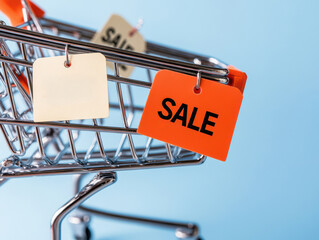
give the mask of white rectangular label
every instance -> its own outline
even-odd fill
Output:
[[[71,65],[68,67],[65,66],[66,56],[42,58],[37,59],[33,65],[33,100],[34,120],[35,122],[68,120],[79,119],[104,118],[108,117],[109,111],[107,76],[105,57],[99,53],[91,53],[87,54],[69,55]]]

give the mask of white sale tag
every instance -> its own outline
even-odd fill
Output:
[[[33,65],[33,100],[34,122],[70,120],[79,119],[106,118],[109,114],[108,90],[106,64],[105,57],[99,53],[90,53],[86,54],[69,55],[71,65],[68,67],[65,66],[66,57],[64,56],[41,58],[37,59]]]
[[[112,47],[138,52],[144,52],[146,48],[146,44],[143,37],[137,30],[132,34],[132,30],[135,28],[129,24],[125,19],[118,15],[114,14],[108,19],[102,30],[96,33],[91,41],[91,42]],[[119,73],[121,77],[129,77],[133,71],[134,68],[135,67],[121,64],[119,66]],[[110,69],[114,69],[113,63],[109,62],[107,64]]]

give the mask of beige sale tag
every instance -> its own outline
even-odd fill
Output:
[[[65,66],[66,57],[64,56],[41,58],[37,59],[33,65],[33,102],[34,122],[53,121],[71,120],[78,119],[105,118],[109,115],[108,91],[107,80],[106,63],[105,58],[102,54],[98,53],[69,55],[71,65],[68,67]]]
[[[99,44],[107,46],[112,47],[138,52],[145,52],[146,44],[144,39],[141,34],[137,31],[131,31],[135,28],[129,24],[125,19],[118,15],[114,14],[108,19],[102,30],[96,33],[91,41],[93,43]],[[121,64],[119,66],[119,73],[121,77],[129,78],[134,69],[135,67]],[[108,67],[113,70],[114,68],[114,64],[108,61]]]

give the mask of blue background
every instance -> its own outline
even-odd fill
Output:
[[[319,196],[318,185],[319,181],[318,140],[318,105],[319,101],[318,46],[319,39],[318,30],[318,1],[252,1],[211,1],[207,0],[187,1],[162,0],[158,1],[67,1],[37,0],[38,4],[46,10],[47,16],[96,29],[101,28],[111,13],[119,13],[134,25],[141,16],[145,21],[141,33],[149,40],[208,55],[215,56],[245,71],[248,76],[244,97],[228,158],[226,163],[208,158],[202,166],[124,172],[120,172],[118,182],[89,200],[87,204],[118,211],[161,218],[197,222],[201,228],[201,235],[206,239],[319,239]],[[13,179],[0,188],[0,239],[49,239],[49,224],[53,213],[72,196],[72,176]],[[175,239],[173,231],[94,218],[92,224],[95,239]],[[71,229],[65,220],[62,227],[63,239],[71,239]]]

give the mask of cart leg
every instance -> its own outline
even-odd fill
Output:
[[[151,218],[132,216],[125,215],[107,211],[103,211],[81,205],[78,208],[83,214],[81,217],[84,218],[89,216],[84,215],[84,213],[100,216],[100,217],[113,218],[119,220],[130,222],[137,222],[143,224],[152,225],[157,227],[170,228],[175,230],[175,234],[176,238],[180,239],[195,240],[200,240],[199,232],[199,228],[196,224],[192,223],[179,222],[171,221],[160,220]],[[83,174],[81,175],[77,175],[75,179],[75,192],[78,192],[80,188],[82,178],[86,175]],[[82,229],[86,229],[88,228],[83,228],[83,224]]]
[[[72,227],[72,231],[75,239],[78,240],[90,240],[91,235],[91,231],[89,227],[90,222],[91,218],[90,214],[82,211],[77,208],[77,209],[68,219]],[[77,174],[79,175],[75,175],[75,181],[78,188],[76,186],[74,189],[74,195],[75,195],[79,192],[80,186],[78,181],[88,174]]]
[[[91,232],[89,228],[90,218],[91,217],[87,214],[84,214],[80,212],[79,212],[74,215],[70,216],[69,219],[68,219],[72,226],[73,233],[76,240],[90,240],[91,238]]]
[[[57,211],[54,215],[51,221],[51,240],[61,240],[61,223],[65,216],[93,195],[104,188],[112,184],[116,181],[116,174],[112,172],[110,173],[99,173],[80,191],[68,202]]]
[[[7,182],[8,179],[4,178],[0,178],[0,187],[6,182]]]

